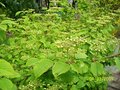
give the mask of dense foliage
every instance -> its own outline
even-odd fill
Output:
[[[13,7],[17,7],[12,5],[7,5],[7,1],[12,1],[10,2],[16,1],[15,6],[19,0],[7,0],[5,4],[4,0],[0,2],[1,8],[2,14],[0,14],[0,88],[3,90],[46,90],[44,89],[51,90],[79,90],[84,88],[89,89],[93,89],[100,88],[100,90],[106,90],[108,81],[113,79],[107,71],[105,71],[105,65],[116,65],[120,70],[120,65],[119,56],[115,57],[111,57],[111,54],[116,53],[114,50],[119,41],[113,34],[116,32],[119,27],[120,23],[120,9],[111,9],[112,5],[104,1],[105,6],[98,1],[102,0],[78,0],[78,8],[74,9],[68,6],[67,1],[61,1],[61,7],[56,8],[52,8],[48,10],[43,13],[35,13],[35,11],[31,9],[26,11],[17,11],[20,10],[26,9],[28,3],[23,4],[25,7],[22,6],[21,9],[14,10]],[[10,16],[11,15],[15,16],[12,18],[6,17],[5,13]],[[114,1],[110,0],[114,4],[119,4],[117,0]],[[21,0],[21,2],[27,0]]]

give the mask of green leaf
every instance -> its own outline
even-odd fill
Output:
[[[70,90],[78,90],[78,89],[76,85],[72,85],[72,86]]]
[[[0,59],[0,76],[4,76],[12,78],[19,77],[20,75],[16,72],[14,70],[10,63],[7,62],[7,61]]]
[[[102,64],[98,62],[94,62],[92,63],[91,64],[91,68],[90,69],[93,75],[96,76],[105,74],[105,72],[104,68]]]
[[[9,20],[4,20],[0,23],[3,25],[17,25],[17,23],[13,22],[15,21]]]
[[[81,62],[80,63],[79,70],[80,68],[79,73],[81,74],[86,73],[88,71],[88,67],[85,63]]]
[[[52,67],[53,63],[51,60],[47,59],[43,60],[39,61],[41,62],[36,63],[34,67],[33,68],[34,74],[36,78],[40,77],[41,75],[47,71],[49,70],[47,69],[50,69]]]
[[[0,5],[4,7],[5,9],[5,5],[1,2],[0,1]]]
[[[23,11],[19,11],[17,12],[16,12],[15,16],[19,16],[22,12],[23,14]]]
[[[76,59],[87,58],[87,55],[84,53],[78,53],[74,55],[76,56],[75,57]]]
[[[84,87],[85,85],[84,81],[83,80],[79,80],[78,84],[77,82],[77,87],[80,88]]]
[[[76,72],[82,74],[87,72],[88,70],[88,66],[83,62],[82,62],[75,64],[71,64],[71,69]]]
[[[32,66],[40,62],[40,60],[36,58],[31,58],[27,61],[26,65],[28,66]]]
[[[120,71],[120,59],[116,58],[115,61],[117,67]]]
[[[8,30],[7,29],[7,25],[0,25],[0,29],[4,31]]]
[[[63,62],[58,61],[58,62],[55,63],[52,69],[52,72],[55,77],[56,77],[62,74],[67,72],[68,70],[69,72],[70,66],[69,65]]]
[[[79,73],[79,66],[76,64],[71,64],[70,66],[72,70],[78,73]]]
[[[6,78],[1,78],[0,81],[0,89],[5,90],[17,90],[16,86],[8,79]]]
[[[81,51],[83,50],[78,50],[76,54],[75,53],[75,58],[78,59],[87,58],[88,57],[85,52]]]
[[[67,72],[62,74],[58,77],[65,83],[68,83],[73,84],[75,81],[75,83],[80,79],[76,77],[78,76],[77,75],[69,71]]]

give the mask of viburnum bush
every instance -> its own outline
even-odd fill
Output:
[[[100,88],[106,90],[108,81],[112,79],[105,70],[105,65],[111,65],[116,64],[120,69],[120,65],[119,57],[113,58],[108,57],[113,53],[115,48],[118,41],[113,35],[112,33],[115,29],[114,23],[118,15],[114,13],[104,13],[94,12],[94,10],[88,11],[86,14],[86,11],[81,11],[77,10],[69,11],[69,7],[67,13],[64,9],[58,12],[50,13],[49,11],[45,14],[27,13],[29,14],[22,15],[22,17],[16,20],[8,18],[2,15],[0,17],[1,21],[0,22],[0,88],[4,90],[45,90],[43,89],[52,90],[79,90],[84,88],[88,89],[93,88],[91,89]],[[79,14],[79,18],[73,18],[75,17],[73,13]],[[20,15],[20,11],[16,15]],[[72,14],[70,18],[68,14]],[[67,20],[65,17],[69,17]]]

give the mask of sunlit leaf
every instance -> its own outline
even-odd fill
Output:
[[[5,8],[5,6],[1,1],[0,4],[1,5]]]
[[[4,31],[8,30],[7,29],[7,25],[0,25],[0,29]]]
[[[7,61],[0,59],[0,76],[4,76],[12,78],[19,77],[20,75],[16,72],[14,70],[10,63],[7,62]]]
[[[72,70],[78,73],[82,74],[87,72],[88,71],[88,67],[85,63],[81,62],[77,64],[72,64],[70,65]]]
[[[32,66],[40,62],[40,60],[36,58],[31,58],[27,61],[26,65],[28,66]]]
[[[93,75],[96,76],[100,75],[105,74],[105,72],[104,68],[102,64],[98,62],[95,62],[91,63],[91,68],[90,69]]]
[[[17,90],[16,86],[8,79],[6,78],[1,78],[0,81],[0,89],[5,90]]]
[[[75,58],[78,59],[87,58],[88,57],[84,51],[80,50],[79,49],[75,55]]]
[[[36,63],[34,67],[33,68],[34,74],[36,78],[40,77],[41,75],[47,71],[52,67],[53,63],[51,60],[47,59],[43,60],[45,59],[41,60],[40,62]]]
[[[1,23],[1,24],[6,25],[16,25],[17,23],[11,20],[3,20]]]
[[[55,77],[56,77],[62,74],[67,72],[68,70],[69,72],[70,66],[69,65],[63,62],[59,62],[61,61],[57,62],[56,62],[52,69],[52,72]]]

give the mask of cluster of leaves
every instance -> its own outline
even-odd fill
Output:
[[[104,68],[107,64],[111,65],[112,64],[116,64],[119,69],[120,67],[120,63],[119,58],[106,58],[113,53],[117,43],[117,39],[111,34],[115,30],[114,21],[119,26],[119,22],[120,18],[117,22],[116,21],[119,17],[120,12],[119,10],[113,13],[106,11],[102,11],[103,9],[94,6],[99,2],[94,2],[97,0],[90,0],[93,2],[82,0],[78,0],[79,4],[78,5],[78,9],[73,9],[67,5],[67,1],[62,0],[62,6],[67,6],[57,11],[49,10],[44,14],[35,14],[32,10],[28,11],[21,11],[16,13],[16,17],[22,16],[16,20],[9,18],[5,17],[4,15],[0,15],[0,89],[7,90],[17,90],[15,89],[24,90],[40,90],[38,89],[45,90],[43,89],[52,90],[79,90],[83,88],[96,88],[96,86],[100,86],[105,89],[107,84],[108,80],[103,78],[108,77],[108,75]],[[4,4],[0,3],[2,7],[7,6],[9,11],[13,14],[17,11],[22,9],[14,10],[16,3],[22,3],[23,0],[19,1],[15,0],[14,6],[12,0],[6,0]],[[24,3],[25,7],[22,6],[21,8],[30,7],[25,5],[30,3]],[[9,5],[6,4],[9,2]],[[2,2],[5,0],[1,1]]]
[[[107,9],[108,8],[114,10],[120,9],[119,8],[120,4],[119,0],[102,0],[104,1],[99,0],[99,6],[101,6]]]
[[[107,77],[107,74],[104,68],[105,65],[110,63],[110,62],[114,63],[113,58],[111,59],[106,58],[106,56],[110,55],[114,50],[115,45],[117,41],[111,34],[114,28],[113,24],[114,18],[117,14],[110,13],[98,15],[98,13],[94,13],[92,11],[87,13],[79,11],[77,12],[81,12],[79,20],[73,18],[68,20],[63,18],[63,15],[58,13],[37,14],[30,13],[16,20],[11,19],[7,18],[1,15],[0,30],[0,43],[1,41],[0,50],[0,77],[1,75],[0,82],[0,88],[4,90],[16,90],[16,88],[23,90],[35,90],[40,89],[57,90],[61,89],[66,90],[76,90],[87,87],[90,88],[94,88],[99,85],[100,85],[106,88],[107,81],[103,79],[97,79]],[[62,13],[68,16],[67,11],[66,13],[63,9]],[[116,59],[117,66],[119,67],[119,60]],[[11,87],[4,86],[6,84]],[[69,17],[73,17],[73,14]],[[69,13],[74,13],[75,11]]]

